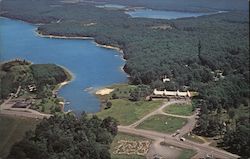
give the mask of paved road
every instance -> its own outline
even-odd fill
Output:
[[[154,111],[148,114],[139,120],[132,124],[128,126],[119,126],[118,129],[121,133],[122,132],[130,134],[137,135],[152,139],[155,141],[153,144],[155,148],[160,142],[161,141],[165,141],[170,144],[175,146],[184,148],[189,149],[193,149],[197,151],[197,154],[193,157],[196,158],[201,158],[207,155],[207,154],[211,155],[211,154],[215,157],[225,159],[232,159],[239,158],[239,156],[237,155],[232,154],[223,150],[209,146],[210,145],[196,143],[188,140],[184,141],[180,141],[179,138],[183,136],[185,134],[192,131],[192,130],[195,126],[196,123],[197,113],[196,113],[191,116],[185,116],[169,114],[163,112],[163,109],[170,105],[183,103],[190,102],[190,100],[173,100],[175,101],[170,101],[163,104],[161,107]],[[183,118],[187,119],[188,121],[186,125],[179,130],[180,134],[174,137],[171,136],[171,134],[166,134],[148,130],[136,129],[137,126],[150,117],[157,114],[160,114]],[[164,156],[164,153],[161,153],[162,151],[159,151],[155,150],[160,153],[160,155]],[[158,145],[159,149],[163,149],[159,147],[161,146],[160,145]]]
[[[18,96],[19,93],[21,89],[21,86],[19,86],[16,93],[6,100],[0,105],[0,114],[10,115],[17,116],[27,117],[40,119],[47,118],[48,118],[53,115],[49,114],[47,114],[41,113],[37,111],[27,108],[13,108],[11,107],[15,104],[13,103],[11,103],[12,98]]]
[[[235,159],[239,157],[238,155],[235,155],[225,151],[212,147],[205,145],[200,144],[190,141],[183,141],[185,142],[180,141],[175,138],[171,137],[171,135],[157,132],[146,130],[132,128],[128,126],[119,126],[118,129],[121,132],[141,136],[152,139],[157,141],[161,140],[164,141],[164,140],[168,143],[175,146],[184,148],[189,149],[193,149],[197,151],[199,153],[195,156],[198,157],[204,157],[204,155],[209,154],[213,154],[214,157],[225,159]]]
[[[9,109],[6,109],[2,110],[0,114],[10,115],[17,116],[26,117],[39,119],[48,118],[52,116],[51,114],[44,114],[34,110],[22,108],[13,108]]]

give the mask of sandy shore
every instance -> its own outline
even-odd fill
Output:
[[[94,38],[92,37],[88,37],[72,36],[73,37],[69,36],[65,36],[49,35],[45,35],[41,33],[40,34],[37,30],[35,31],[36,35],[40,36],[38,37],[48,38],[63,39],[73,39],[88,40],[94,40]],[[123,53],[123,50],[121,48],[108,45],[106,45],[98,44],[98,43],[94,41],[94,42],[96,45],[96,46],[104,48],[111,49],[115,50],[121,53]]]
[[[105,45],[99,44],[95,42],[96,46],[104,48],[111,49],[115,50],[121,53],[123,53],[123,50],[118,47],[111,46],[109,45]]]
[[[106,95],[107,95],[114,91],[114,89],[104,88],[102,89],[101,89],[95,92],[97,93],[94,94],[99,95],[103,95],[101,96]]]

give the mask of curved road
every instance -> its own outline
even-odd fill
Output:
[[[168,106],[173,104],[177,104],[189,102],[191,100],[177,100],[175,101],[171,101],[164,103],[161,107],[154,111],[148,114],[139,120],[132,124],[128,126],[118,126],[118,130],[125,133],[142,136],[151,139],[155,140],[155,142],[159,143],[159,141],[165,141],[169,144],[179,147],[187,149],[192,149],[197,151],[197,154],[192,158],[202,158],[209,154],[209,155],[213,155],[215,157],[225,159],[234,159],[239,158],[239,156],[225,151],[214,147],[208,146],[210,145],[196,143],[188,140],[184,141],[180,141],[179,138],[193,129],[196,123],[197,114],[195,113],[194,115],[190,116],[184,116],[169,114],[163,112],[163,109]],[[186,125],[180,129],[180,133],[177,137],[173,137],[169,134],[161,133],[153,131],[148,130],[136,129],[137,126],[150,117],[157,114],[162,114],[171,116],[175,117],[186,118],[188,121]]]

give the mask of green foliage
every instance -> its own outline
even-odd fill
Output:
[[[189,116],[193,114],[193,108],[192,104],[173,104],[175,105],[171,105],[165,108],[164,111],[164,112],[172,114],[180,115]]]
[[[145,85],[138,85],[136,88],[131,91],[130,96],[130,100],[133,101],[137,101],[147,98],[145,97],[151,94],[151,90],[149,86]]]
[[[26,132],[30,130],[35,129],[36,124],[40,123],[39,122],[39,120],[31,120],[28,118],[23,118],[10,116],[6,116],[0,115],[0,154],[0,158],[6,158],[10,150],[12,145],[16,142],[20,141],[24,136]]]
[[[31,65],[31,67],[32,73],[36,82],[38,86],[51,85],[55,85],[64,81],[67,80],[67,76],[63,68],[56,66],[58,65],[50,64],[45,65],[43,64],[34,64],[36,65]]]
[[[234,130],[230,129],[227,130],[225,136],[224,136],[222,145],[226,147],[226,149],[230,150],[232,152],[240,154],[243,158],[246,158],[250,156],[250,140],[249,135],[250,137],[249,131],[250,133],[250,125],[248,116],[247,118],[241,118],[236,122],[237,124],[235,129]]]
[[[109,146],[112,142],[113,138],[117,133],[117,124],[115,120],[111,118],[107,118],[103,120],[101,120],[94,116],[92,118],[88,119],[86,114],[84,114],[78,119],[70,114],[59,116],[54,116],[48,119],[42,120],[40,124],[38,124],[35,131],[32,131],[26,134],[24,138],[13,146],[8,157],[8,158],[12,159],[35,158],[39,159],[50,158],[67,158],[71,159],[80,158],[106,159],[110,158]]]
[[[225,109],[226,113],[230,112],[230,117],[226,120],[234,120],[232,111],[241,105],[245,105],[249,108],[249,30],[249,20],[248,1],[222,0],[216,4],[212,2],[203,0],[199,1],[190,0],[187,2],[183,0],[173,1],[158,0],[156,1],[145,0],[123,1],[107,0],[105,1],[134,6],[144,6],[157,9],[164,9],[171,10],[176,9],[202,11],[202,12],[209,11],[213,8],[220,10],[230,10],[230,12],[208,16],[204,16],[195,18],[186,18],[174,20],[160,20],[141,18],[130,18],[121,10],[108,10],[97,8],[91,3],[83,3],[86,5],[70,4],[63,4],[57,0],[21,0],[5,0],[1,2],[2,15],[8,17],[20,19],[36,23],[47,23],[38,27],[38,32],[45,34],[72,36],[90,36],[94,37],[96,42],[119,47],[124,50],[124,58],[127,60],[124,68],[126,72],[130,74],[130,81],[134,84],[146,84],[154,88],[173,90],[181,89],[186,85],[191,90],[199,91],[200,95],[197,100],[201,102],[199,105],[202,109],[200,121],[200,126],[196,129],[198,133],[208,136],[212,136],[223,133],[223,128],[219,128],[225,120],[220,119],[221,111]],[[8,85],[2,87],[1,93],[6,95],[17,87],[18,82],[11,82],[7,80],[16,81],[20,80],[22,76],[17,76],[9,75],[0,79]],[[138,100],[140,97],[140,91],[132,91],[130,95],[132,100]],[[171,78],[171,82],[166,83],[162,83],[160,78],[165,75]],[[171,29],[153,29],[154,26],[170,26]],[[87,26],[90,23],[96,23],[95,25]],[[60,23],[54,22],[61,19]],[[59,7],[52,7],[56,4]],[[221,76],[218,72],[222,72]],[[21,77],[16,79],[13,77]]]
[[[109,100],[106,104],[105,110],[106,109],[107,109],[111,108],[112,104],[111,100],[110,102]]]
[[[68,79],[69,78],[67,74],[65,73],[64,69],[56,65],[50,64],[32,64],[32,65],[28,62],[24,60],[23,61],[19,60],[14,60],[0,65],[0,70],[1,88],[0,86],[1,99],[5,99],[10,93],[15,93],[18,87],[18,86],[22,86],[23,89],[27,89],[28,85],[35,84],[36,84],[37,90],[37,94],[39,98],[43,98],[47,97],[52,96],[51,88],[48,87],[50,86],[54,86]]]
[[[117,99],[115,100],[111,100],[112,103],[112,107],[109,109],[105,109],[100,112],[96,113],[97,116],[101,118],[105,118],[109,116],[110,116],[118,120],[119,124],[123,125],[127,125],[131,124],[140,119],[144,116],[160,107],[162,103],[162,101],[149,101],[151,102],[145,101],[141,101],[133,102],[129,100],[121,99]]]

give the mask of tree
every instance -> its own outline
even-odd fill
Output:
[[[39,159],[50,158],[65,158],[73,159],[77,158],[106,159],[110,158],[109,148],[112,141],[114,137],[117,133],[117,121],[110,117],[101,120],[95,116],[89,119],[84,112],[80,118],[76,118],[73,114],[60,115],[56,115],[47,119],[43,119],[40,124],[38,124],[35,130],[30,132],[26,134],[24,138],[13,146],[7,159],[18,159],[35,158]]]

